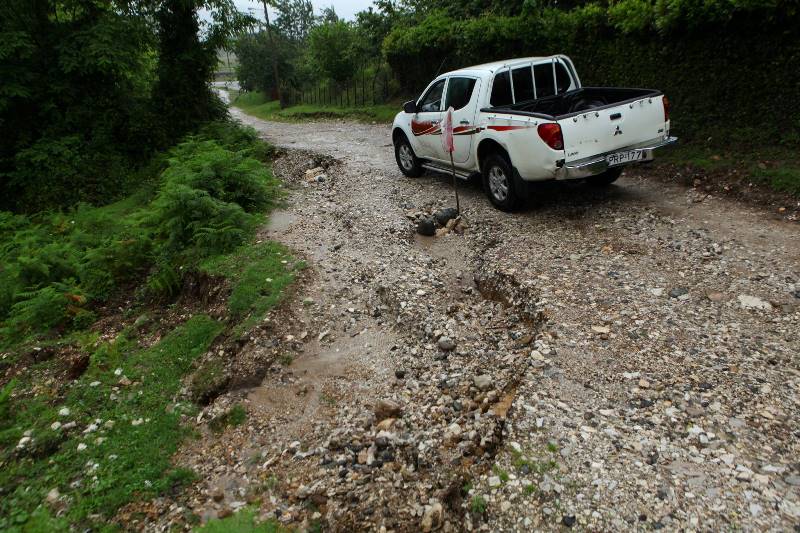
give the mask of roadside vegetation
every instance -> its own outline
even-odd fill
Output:
[[[397,104],[385,104],[354,107],[345,107],[329,105],[301,104],[281,108],[279,100],[270,100],[266,94],[262,92],[239,93],[231,91],[231,103],[246,113],[265,120],[284,121],[297,121],[321,119],[350,119],[365,122],[391,123],[401,106]]]
[[[5,134],[0,152],[0,458],[0,531],[113,530],[123,508],[181,490],[195,475],[172,464],[172,457],[191,430],[185,421],[198,410],[191,384],[204,381],[199,361],[213,347],[245,333],[275,305],[301,265],[276,243],[255,241],[255,232],[281,198],[281,188],[269,169],[273,150],[251,131],[229,121],[225,108],[209,87],[221,46],[253,22],[226,0],[133,3],[47,0],[35,3],[13,0],[0,6],[0,60],[4,76],[0,99],[0,126]],[[246,414],[240,406],[215,423],[216,431],[242,423]],[[197,286],[213,289],[223,309],[197,295]],[[202,7],[213,14],[212,22],[202,23],[197,14]]]
[[[67,211],[24,216],[4,213],[0,240],[3,267],[2,334],[2,368],[6,370],[0,394],[0,487],[0,529],[28,528],[33,524],[51,530],[80,524],[89,527],[108,522],[124,504],[176,490],[192,479],[192,473],[171,467],[171,457],[187,433],[182,421],[197,410],[191,400],[174,400],[186,377],[194,371],[196,359],[221,337],[243,335],[276,303],[300,266],[283,247],[271,242],[253,242],[255,230],[279,199],[281,190],[267,165],[271,149],[256,138],[255,132],[227,122],[212,123],[185,139],[155,164],[156,174],[131,196],[106,206],[79,205]],[[213,319],[200,308],[159,323],[158,316],[181,295],[184,280],[202,274],[227,286],[227,314]],[[240,406],[213,423],[215,432],[242,423],[245,415]],[[124,312],[105,304],[126,301]],[[147,333],[153,328],[166,333],[159,339]]]
[[[198,533],[288,533],[288,530],[280,525],[276,520],[272,519],[262,522],[258,520],[256,510],[251,508],[244,508],[231,516],[223,519],[215,519],[210,521],[203,526],[194,530]]]
[[[800,154],[795,150],[779,146],[754,149],[729,149],[699,145],[683,144],[672,150],[666,151],[660,159],[660,163],[681,167],[687,167],[710,178],[721,188],[736,186],[742,187],[759,186],[800,199]]]

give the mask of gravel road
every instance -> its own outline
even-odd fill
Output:
[[[208,434],[182,452],[180,462],[199,471],[203,480],[183,505],[206,520],[255,501],[263,514],[304,529],[320,523],[325,530],[447,531],[687,529],[790,530],[800,522],[800,371],[800,233],[796,224],[778,221],[758,209],[647,180],[647,167],[627,174],[603,191],[576,184],[545,187],[524,211],[508,214],[494,210],[476,185],[461,184],[465,231],[423,238],[413,232],[418,216],[454,204],[448,178],[432,175],[408,180],[396,169],[387,126],[337,122],[292,124],[264,122],[231,110],[235,116],[287,151],[274,166],[289,188],[287,207],[275,214],[262,236],[283,242],[309,263],[306,275],[286,304],[272,314],[242,352],[280,357],[260,386],[225,393],[200,416],[209,419],[237,401],[247,405],[248,422],[219,436]]]

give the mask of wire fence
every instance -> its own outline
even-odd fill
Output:
[[[388,102],[392,93],[393,80],[387,72],[380,72],[372,76],[362,75],[342,83],[326,82],[320,83],[315,86],[303,88],[287,88],[282,91],[281,97],[283,106],[306,104],[319,106],[354,107],[384,104]]]

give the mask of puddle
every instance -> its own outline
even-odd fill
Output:
[[[261,385],[251,390],[248,395],[250,405],[260,411],[280,415],[292,421],[287,424],[286,433],[299,435],[307,430],[307,424],[312,420],[335,415],[324,408],[337,405],[338,396],[346,396],[358,387],[358,383],[371,383],[377,373],[388,374],[390,370],[382,367],[381,362],[387,360],[385,354],[394,343],[394,336],[386,330],[368,328],[354,332],[343,332],[337,328],[333,328],[320,342],[316,336],[305,345],[305,350],[282,372],[279,380],[274,374],[268,375]],[[333,335],[334,341],[328,343]]]
[[[473,269],[470,265],[470,253],[468,245],[464,237],[457,235],[449,235],[438,237],[424,236],[414,233],[413,246],[417,249],[425,253],[434,259],[444,261],[448,275],[442,280],[452,289],[459,291],[464,288],[476,288],[473,278]]]
[[[296,214],[285,210],[275,210],[270,215],[269,220],[265,228],[266,232],[270,234],[277,234],[286,233],[292,224],[297,221],[298,218]]]

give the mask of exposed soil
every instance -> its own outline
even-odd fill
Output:
[[[251,502],[263,515],[300,529],[426,531],[561,529],[574,526],[589,530],[650,529],[787,529],[800,518],[799,418],[800,394],[800,233],[796,224],[776,219],[766,210],[650,179],[646,166],[603,191],[572,183],[546,186],[525,210],[508,215],[492,208],[478,187],[464,184],[460,192],[466,230],[428,239],[413,233],[418,214],[453,204],[448,178],[432,175],[406,180],[396,169],[387,126],[336,122],[294,124],[265,122],[231,111],[285,151],[274,167],[290,190],[287,208],[274,214],[261,237],[279,240],[308,262],[307,273],[281,307],[272,311],[241,350],[224,353],[234,362],[244,358],[265,375],[260,385],[236,387],[215,399],[195,421],[202,437],[184,447],[176,462],[197,471],[201,479],[187,493],[155,502],[149,515],[125,526],[160,529],[225,515]],[[248,412],[247,422],[215,435],[205,424],[240,402]],[[324,179],[306,179],[305,170],[323,166]]]
[[[681,165],[655,162],[657,163],[643,171],[636,171],[642,177],[693,188],[696,193],[694,200],[700,202],[711,196],[717,196],[760,207],[764,209],[766,216],[780,220],[800,222],[800,198],[785,192],[777,191],[762,183],[753,180],[746,168],[724,168],[708,170],[691,165]]]

